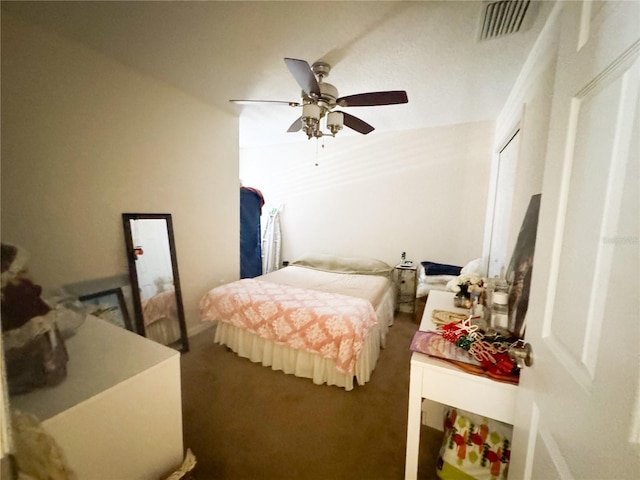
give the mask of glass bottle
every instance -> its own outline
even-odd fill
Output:
[[[490,321],[492,306],[492,297],[495,286],[495,280],[497,279],[497,275],[496,277],[488,277],[483,280],[484,290],[482,298],[485,309],[486,320],[489,325]]]
[[[506,281],[502,272],[501,276],[494,280],[493,291],[491,297],[491,322],[490,324],[492,328],[502,333],[508,333],[509,319],[508,311],[509,285]]]

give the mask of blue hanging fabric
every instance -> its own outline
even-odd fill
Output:
[[[264,273],[269,273],[279,269],[281,261],[281,237],[280,216],[278,208],[273,208],[269,211],[269,215],[262,242],[263,258],[262,268]]]
[[[261,230],[261,225],[260,220],[262,207],[264,204],[264,199],[261,192],[255,188],[241,187],[240,192],[240,278],[252,278],[262,274]]]

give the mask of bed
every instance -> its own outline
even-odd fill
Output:
[[[395,287],[391,279],[392,267],[379,260],[318,255],[306,256],[277,271],[253,278],[240,280],[214,288],[205,294],[200,303],[201,318],[203,322],[216,322],[214,342],[225,345],[240,356],[295,376],[310,378],[316,384],[336,385],[348,391],[354,389],[354,378],[358,385],[363,385],[370,380],[389,328],[392,324],[395,306]]]

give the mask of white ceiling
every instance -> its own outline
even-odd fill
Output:
[[[387,90],[406,90],[410,103],[403,105],[347,108],[349,112],[377,128],[373,133],[494,119],[499,112],[550,9],[550,1],[531,8],[527,18],[531,25],[526,31],[482,42],[477,41],[477,31],[483,8],[483,1],[444,1],[390,2],[243,1],[101,2],[2,2],[2,10],[70,37],[145,74],[152,76],[240,118],[241,147],[307,140],[302,132],[286,134],[287,127],[300,115],[299,107],[272,105],[239,106],[229,103],[229,99],[300,100],[300,88],[285,66],[284,57],[327,62],[334,66],[326,81],[337,87],[340,95]],[[346,128],[337,135],[360,135]]]

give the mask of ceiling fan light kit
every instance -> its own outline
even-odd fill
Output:
[[[344,122],[344,116],[342,112],[336,111],[331,111],[327,116],[327,128],[329,129],[333,136],[339,131],[343,128]]]
[[[304,60],[285,58],[284,62],[302,90],[301,94],[302,102],[263,100],[230,100],[230,102],[241,104],[262,103],[282,104],[294,107],[302,106],[302,115],[292,123],[287,132],[297,132],[301,130],[306,134],[309,139],[322,137],[326,135],[334,136],[345,126],[365,135],[374,130],[372,126],[360,119],[345,112],[334,110],[338,106],[343,108],[347,107],[389,105],[408,103],[408,98],[405,91],[391,91],[375,92],[352,95],[344,97],[338,97],[338,91],[336,87],[324,81],[331,69],[330,65],[324,62],[316,62],[311,66]],[[322,130],[322,123],[328,132]]]
[[[303,104],[302,124],[303,122],[302,129],[308,136],[310,138],[315,135],[315,133],[319,131],[319,125],[321,117],[321,108],[316,104],[313,103]]]

